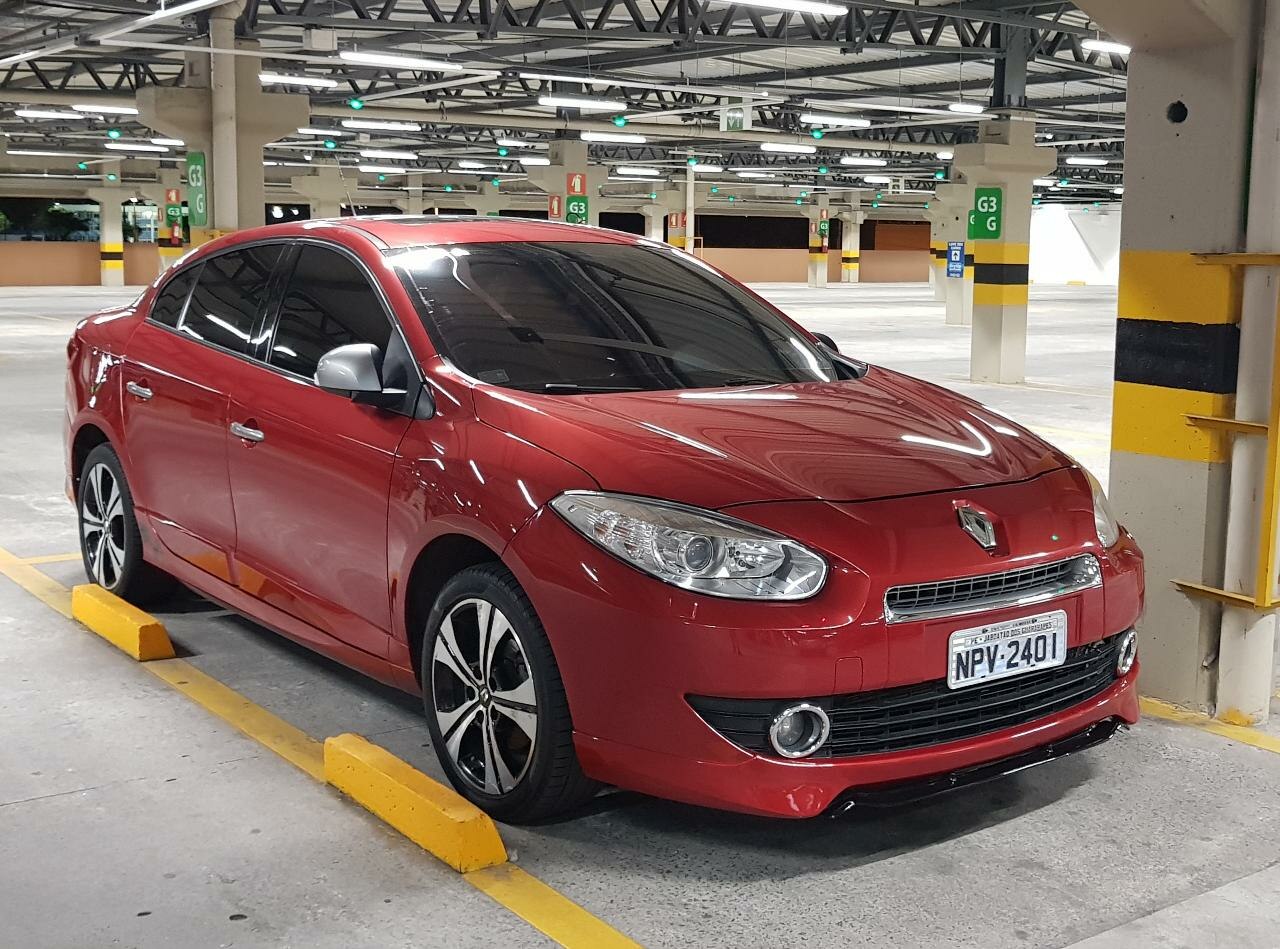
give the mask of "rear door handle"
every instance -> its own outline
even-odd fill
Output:
[[[136,382],[128,381],[125,387],[130,394],[143,401],[150,400],[154,394],[152,390]]]
[[[237,437],[252,442],[262,442],[265,438],[264,433],[260,430],[252,428],[238,422],[232,422],[229,427],[231,433]]]

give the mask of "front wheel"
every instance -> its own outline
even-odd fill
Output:
[[[459,792],[495,818],[511,822],[531,822],[544,819],[585,802],[596,793],[597,785],[582,774],[575,754],[567,700],[550,644],[526,594],[508,570],[499,564],[486,564],[461,571],[442,589],[428,619],[422,659],[422,679],[425,709],[435,750],[452,784]]]

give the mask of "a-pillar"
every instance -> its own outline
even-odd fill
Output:
[[[1258,577],[1259,534],[1271,542],[1271,514],[1264,492],[1267,439],[1192,423],[1196,415],[1274,424],[1276,269],[1236,269],[1202,262],[1196,254],[1280,250],[1277,139],[1280,135],[1280,4],[1221,1],[1210,6],[1193,0],[1085,0],[1079,4],[1115,36],[1134,38],[1129,70],[1124,209],[1121,234],[1110,491],[1118,516],[1140,541],[1146,556],[1146,608],[1139,630],[1142,692],[1187,706],[1214,710],[1218,717],[1240,725],[1267,717],[1274,664],[1275,614],[1197,592],[1216,588],[1249,601],[1275,592],[1276,575]],[[1213,155],[1213,174],[1205,174],[1202,155]],[[1170,581],[1197,584],[1183,594]]]
[[[977,143],[956,146],[954,168],[975,189],[994,187],[1001,189],[1002,221],[994,238],[978,232],[971,243],[974,258],[970,381],[1011,384],[1025,381],[1030,223],[1033,180],[1057,168],[1056,151],[1035,145],[1035,125],[1029,116],[1014,115],[980,124]]]
[[[858,283],[860,279],[860,227],[865,218],[865,211],[848,211],[840,214],[842,229],[841,254],[841,283]]]
[[[294,176],[290,179],[291,189],[307,200],[311,218],[340,218],[342,204],[348,201],[349,185],[357,183],[345,181],[339,168],[335,165],[319,165],[311,174]]]
[[[263,146],[309,123],[309,100],[306,94],[263,93],[258,76],[262,62],[257,56],[189,51],[185,86],[146,86],[139,90],[136,98],[141,123],[161,133],[184,141],[187,152],[202,152],[206,157],[209,229],[216,233],[265,224],[265,190],[262,161]],[[234,22],[244,5],[244,0],[233,0],[210,11],[210,45],[215,48],[239,48],[250,54],[259,47],[256,42],[234,39]],[[193,243],[200,243],[207,235],[193,232]]]
[[[966,243],[969,213],[972,203],[973,190],[960,180],[955,182],[938,186],[931,213],[944,248],[953,243],[964,244],[964,258],[961,276],[949,276],[944,268],[942,279],[945,296],[945,324],[960,326],[972,323],[972,293],[973,267],[970,247]]]
[[[100,286],[124,286],[124,252],[122,218],[122,201],[125,196],[120,177],[121,169],[119,161],[108,161],[101,164],[103,182],[101,186],[86,189],[86,195],[99,204],[99,240]],[[115,174],[115,182],[106,180],[108,174]]]

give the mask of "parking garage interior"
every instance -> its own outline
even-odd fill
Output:
[[[1280,945],[1280,678],[1273,613],[1280,600],[1280,336],[1280,1],[1255,0],[0,0],[0,476],[0,946],[836,947],[1263,948]],[[94,578],[69,442],[68,345],[89,314],[126,315],[191,261],[252,229],[257,242],[365,218],[519,229],[534,221],[597,230],[736,281],[857,366],[881,367],[959,394],[973,410],[1038,438],[1093,475],[1145,557],[1145,602],[1136,625],[1141,719],[1096,747],[929,797],[793,821],[704,807],[608,783],[590,800],[544,821],[492,820],[455,791],[457,774],[437,756],[420,697],[372,679],[183,584],[144,607],[85,606]],[[331,773],[332,739],[353,734],[372,747],[384,771],[365,797]],[[472,864],[440,841],[454,824],[497,841],[503,857]],[[169,653],[131,656],[102,625],[159,631]],[[718,446],[668,432],[641,400],[635,422],[709,454]],[[632,669],[600,667],[600,680],[622,682]]]

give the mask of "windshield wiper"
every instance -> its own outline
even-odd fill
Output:
[[[584,393],[605,393],[646,391],[643,387],[632,386],[583,385],[571,383],[544,383],[543,391],[549,393],[567,393],[571,394]]]

